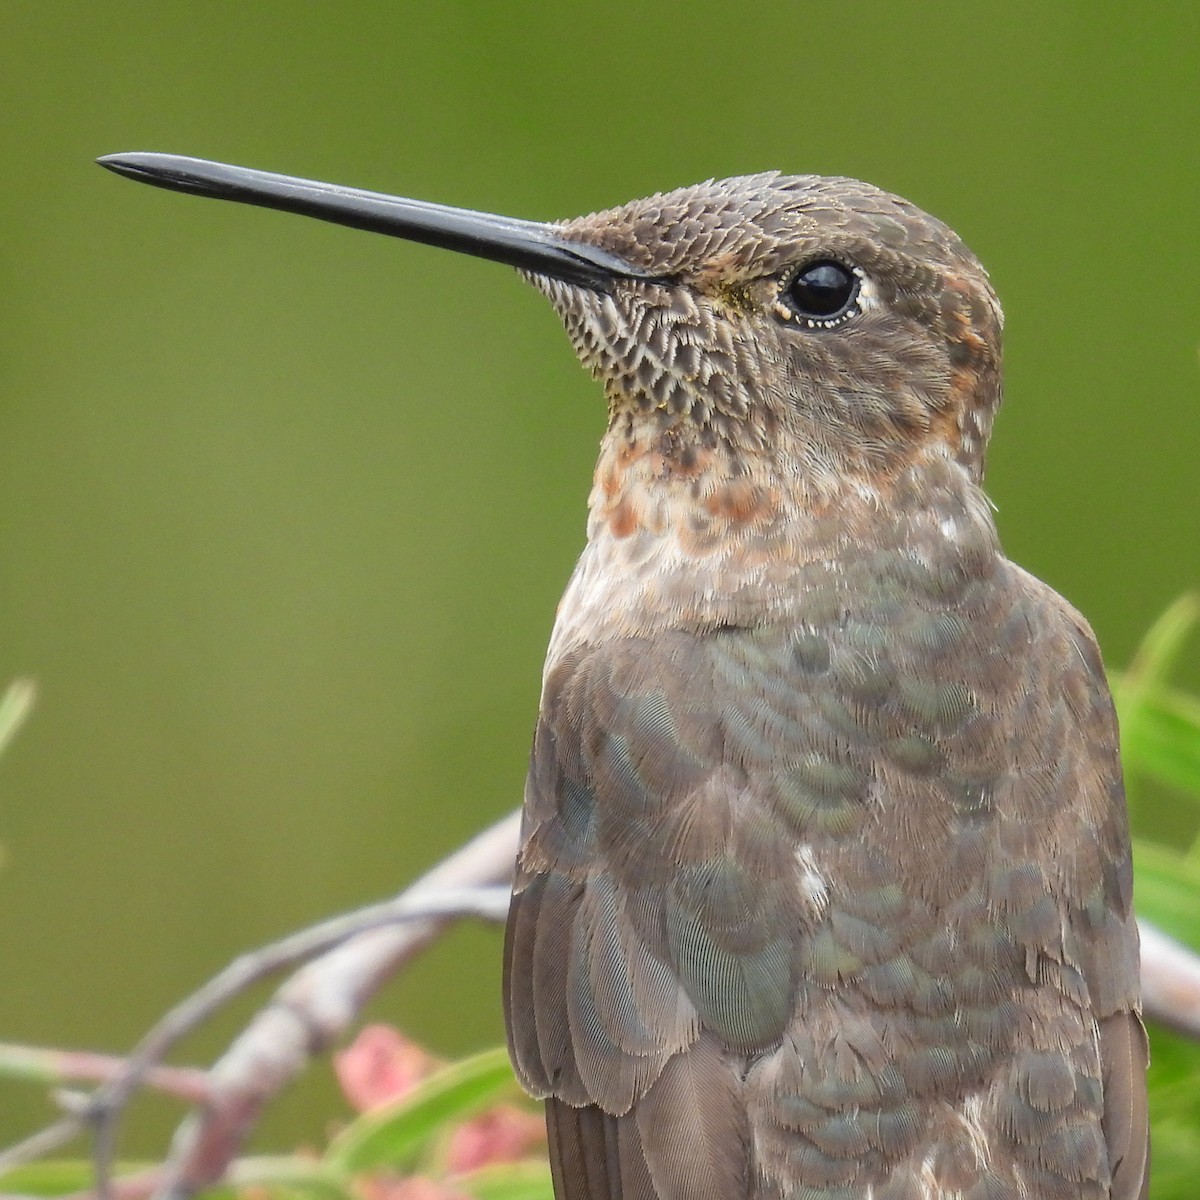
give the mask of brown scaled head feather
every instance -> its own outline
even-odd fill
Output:
[[[703,183],[560,224],[566,239],[612,253],[665,281],[618,280],[609,291],[595,291],[532,275],[560,313],[580,359],[606,384],[613,420],[637,425],[641,433],[691,428],[700,444],[725,442],[738,453],[771,452],[805,475],[888,477],[928,453],[947,453],[979,483],[994,413],[999,404],[1002,314],[984,269],[951,229],[899,197],[852,179],[764,174]],[[846,317],[826,324],[807,323],[788,307],[786,291],[798,268],[823,259],[849,267],[859,279],[859,297]]]

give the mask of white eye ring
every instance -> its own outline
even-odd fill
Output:
[[[775,312],[783,319],[814,329],[833,328],[861,311],[860,298],[866,278],[860,269],[828,256],[808,260],[789,276],[780,291]]]

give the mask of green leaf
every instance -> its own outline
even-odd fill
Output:
[[[0,699],[0,753],[6,748],[28,716],[35,698],[36,688],[32,680],[26,679],[18,679],[13,681]]]
[[[553,1200],[553,1187],[548,1163],[544,1161],[522,1161],[517,1163],[494,1165],[454,1177],[452,1182],[454,1189],[462,1191],[478,1200]]]
[[[1148,1080],[1151,1112],[1153,1116],[1152,1149],[1153,1195],[1187,1197],[1195,1195],[1195,1182],[1200,1169],[1200,1044],[1169,1031],[1152,1026],[1150,1065]]]
[[[1200,864],[1193,858],[1161,845],[1136,838],[1134,845],[1135,891],[1138,914],[1151,920],[1172,936],[1193,945],[1200,944]]]
[[[1184,641],[1200,617],[1200,594],[1187,593],[1175,600],[1155,622],[1145,636],[1125,677],[1126,684],[1138,687],[1154,688],[1166,682],[1167,675],[1180,653]]]
[[[325,1163],[308,1156],[288,1155],[284,1156],[259,1156],[240,1159],[232,1164],[222,1185],[203,1194],[207,1200],[220,1200],[217,1192],[236,1195],[251,1188],[256,1192],[265,1188],[276,1194],[319,1197],[323,1200],[354,1200],[355,1193],[347,1181]]]
[[[90,1189],[94,1182],[94,1168],[90,1159],[41,1161],[26,1164],[0,1174],[0,1187],[6,1195],[16,1193],[34,1196],[54,1196]],[[144,1169],[150,1164],[122,1164],[115,1174],[119,1176]]]
[[[45,1084],[59,1084],[69,1081],[60,1068],[64,1056],[61,1052],[12,1043],[0,1042],[0,1076]]]
[[[0,1174],[0,1193],[7,1197],[15,1195],[55,1197],[90,1191],[95,1185],[94,1162],[88,1158],[43,1160],[20,1165]],[[152,1162],[124,1162],[114,1164],[113,1177],[114,1191],[118,1191],[122,1182],[145,1175],[156,1167]]]
[[[1200,804],[1200,699],[1174,690],[1160,689],[1138,694],[1136,712],[1122,711],[1122,747],[1126,771],[1143,773],[1186,794]],[[1118,691],[1124,705],[1129,703],[1129,693]]]
[[[1129,669],[1124,673],[1112,673],[1111,684],[1120,719],[1122,754],[1127,776],[1143,774],[1200,798],[1200,703],[1194,698],[1166,688],[1166,680],[1186,638],[1200,616],[1200,594],[1186,594],[1172,604],[1147,633]]]
[[[516,1086],[505,1048],[497,1048],[448,1065],[436,1072],[400,1100],[359,1117],[333,1140],[326,1154],[326,1162],[339,1171],[350,1173],[382,1165],[397,1170],[412,1169],[419,1156],[445,1129],[516,1093]]]
[[[274,1196],[294,1196],[317,1197],[321,1200],[353,1200],[353,1193],[328,1168],[310,1157],[292,1156],[260,1156],[234,1161],[223,1183],[200,1193],[207,1200],[238,1200],[246,1190],[253,1189],[260,1197],[264,1190]],[[0,1187],[4,1194],[53,1197],[88,1191],[95,1185],[94,1164],[88,1159],[42,1161],[24,1165],[0,1175]],[[117,1192],[121,1183],[154,1170],[155,1163],[121,1163],[113,1174]]]

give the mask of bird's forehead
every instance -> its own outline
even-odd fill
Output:
[[[731,266],[767,273],[788,265],[798,253],[858,251],[871,257],[922,260],[930,266],[967,274],[983,273],[976,260],[950,228],[904,199],[858,180],[811,175],[787,176],[775,172],[707,182],[650,197],[563,223],[566,234],[606,248],[646,268],[672,275],[706,267],[715,260],[728,259]]]

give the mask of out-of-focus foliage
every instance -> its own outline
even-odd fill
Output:
[[[551,1190],[542,1117],[519,1092],[503,1047],[445,1065],[437,1062],[389,1027],[369,1026],[335,1061],[344,1096],[359,1113],[336,1130],[323,1149],[286,1155],[246,1157],[238,1162],[224,1185],[205,1193],[207,1197],[280,1198],[302,1194],[341,1200],[550,1200]],[[4,1192],[53,1197],[90,1187],[92,1166],[84,1161],[49,1161],[20,1168],[0,1177]],[[130,1180],[147,1177],[151,1164],[126,1164],[119,1169],[128,1193]]]
[[[1182,654],[1200,613],[1200,598],[1189,594],[1178,601],[1156,622],[1128,670],[1112,680],[1121,720],[1123,758],[1135,830],[1145,788],[1154,785],[1167,789],[1166,797],[1200,815],[1200,698],[1171,687],[1170,672]],[[1200,1045],[1173,1033],[1151,1027],[1152,1197],[1156,1200],[1187,1200],[1195,1194],[1200,1171]],[[1135,838],[1135,897],[1138,913],[1181,941],[1200,948],[1200,836],[1194,835],[1182,845],[1171,846],[1145,838]]]
[[[27,718],[33,706],[35,691],[33,683],[27,680],[18,680],[11,683],[0,698],[0,754],[6,749]]]

